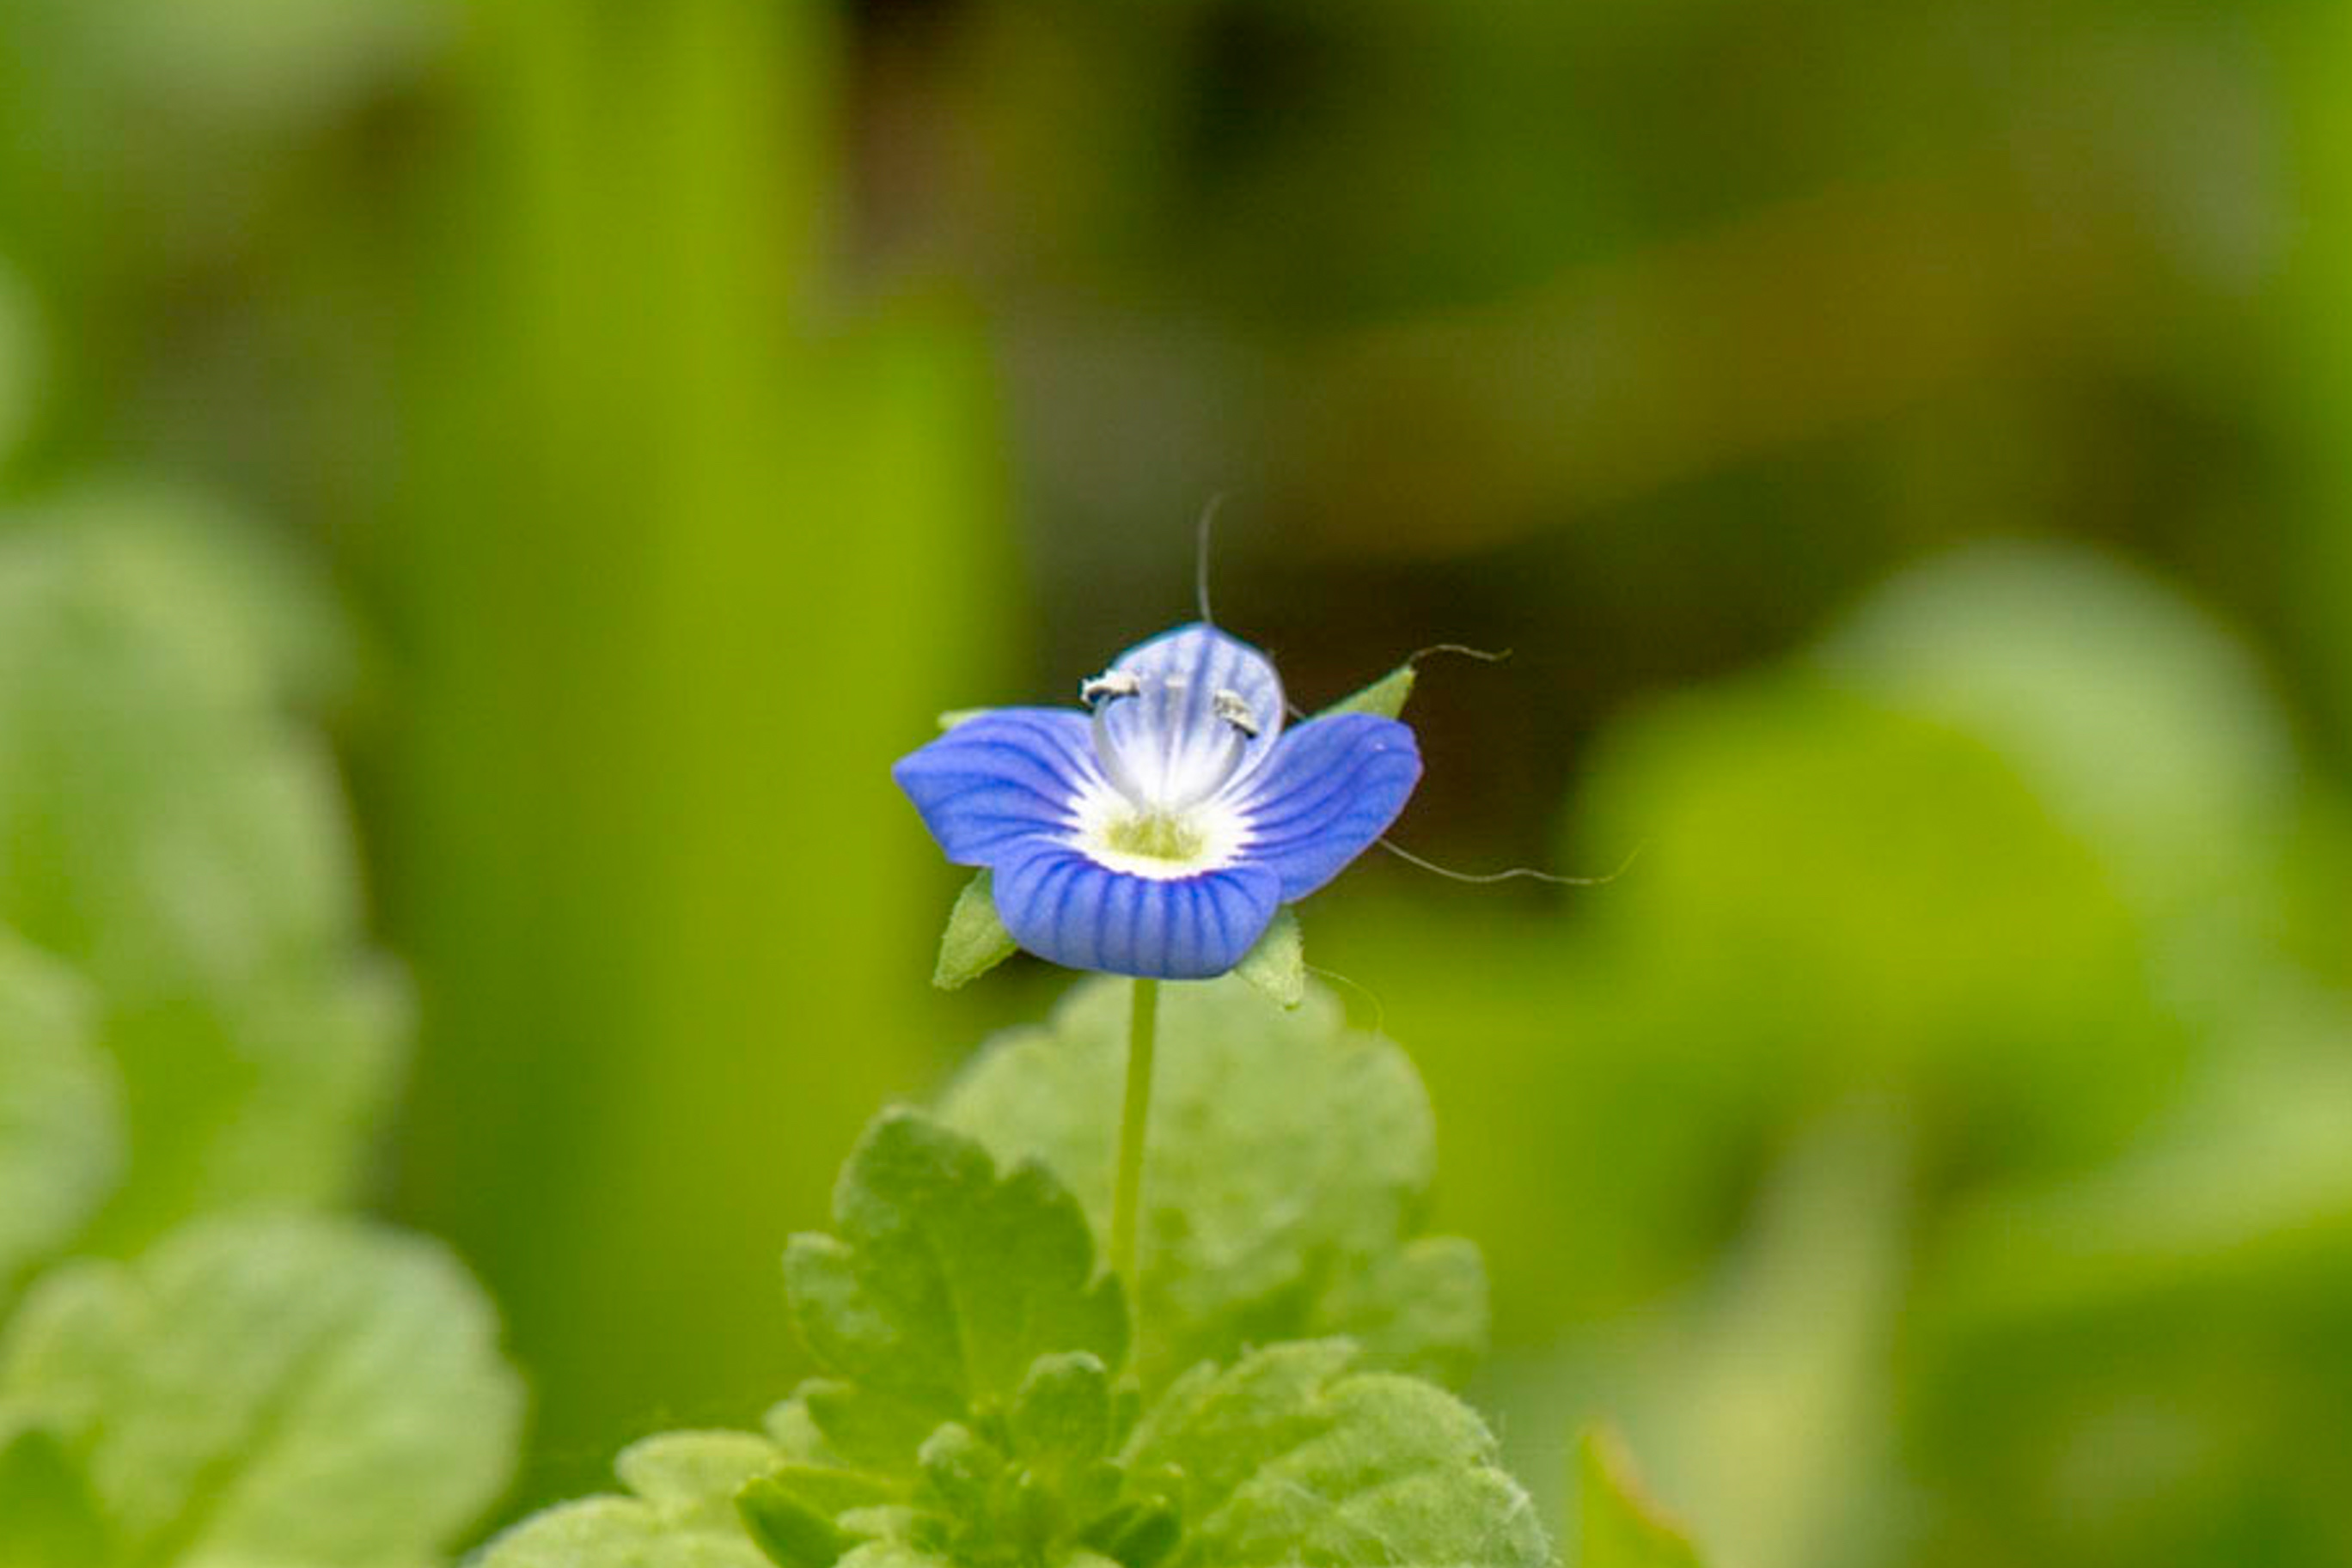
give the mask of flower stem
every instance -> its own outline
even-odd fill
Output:
[[[1138,1310],[1140,1282],[1137,1272],[1138,1227],[1156,1039],[1159,981],[1139,977],[1133,981],[1129,1043],[1116,1173],[1109,1248],[1109,1264],[1126,1289],[1131,1315]]]

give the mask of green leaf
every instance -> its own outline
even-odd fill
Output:
[[[769,1560],[786,1568],[829,1568],[856,1543],[855,1538],[835,1522],[838,1511],[805,1496],[785,1477],[769,1476],[751,1480],[737,1494],[736,1508],[745,1532]]]
[[[677,1523],[658,1508],[637,1499],[601,1497],[559,1506],[528,1519],[490,1542],[472,1568],[771,1568],[771,1561],[739,1528],[728,1533]]]
[[[837,1236],[798,1235],[786,1251],[786,1280],[795,1321],[811,1353],[846,1389],[809,1407],[822,1430],[852,1459],[912,1469],[914,1444],[882,1452],[858,1409],[877,1403],[891,1413],[878,1428],[903,1434],[1005,1410],[1041,1354],[1086,1350],[1108,1367],[1124,1364],[1129,1336],[1125,1306],[1115,1280],[1096,1276],[1092,1240],[1076,1201],[1041,1165],[1024,1162],[1002,1176],[982,1146],[909,1111],[888,1111],[869,1127],[848,1161],[834,1197]]]
[[[47,1426],[81,1462],[122,1561],[143,1565],[250,1561],[369,1568],[423,1558],[447,1545],[505,1485],[522,1406],[519,1384],[495,1350],[496,1322],[478,1287],[437,1245],[352,1222],[288,1218],[213,1221],[181,1230],[133,1264],[76,1262],[41,1279],[0,1341],[0,1421]]]
[[[53,1253],[71,1238],[100,1205],[118,1177],[121,1155],[117,1086],[111,1065],[96,1049],[91,1037],[91,998],[72,975],[0,931],[0,1303],[26,1266]]]
[[[957,989],[996,967],[1017,951],[1017,945],[1001,921],[993,901],[991,872],[982,868],[959,894],[943,934],[932,983],[940,989]]]
[[[672,1431],[645,1438],[621,1452],[614,1468],[630,1495],[596,1497],[555,1506],[516,1525],[487,1546],[476,1568],[766,1568],[771,1561],[747,1534],[738,1499],[780,1472],[823,1464],[829,1457],[798,1403],[787,1402],[770,1413],[765,1434],[717,1430]]]
[[[734,1500],[748,1483],[776,1469],[784,1460],[783,1451],[770,1437],[747,1432],[691,1430],[665,1433],[644,1438],[624,1449],[614,1461],[614,1472],[630,1492],[658,1509],[666,1519],[679,1528],[727,1533],[734,1525]]]
[[[1700,1568],[1700,1557],[1684,1536],[1642,1491],[1623,1447],[1612,1432],[1588,1431],[1578,1448],[1578,1476],[1580,1538],[1579,1568]]]
[[[1479,1248],[1462,1237],[1424,1237],[1408,1243],[1402,1249],[1336,1277],[1311,1312],[1307,1332],[1318,1335],[1345,1334],[1358,1342],[1372,1363],[1457,1386],[1473,1374],[1486,1338],[1489,1310],[1486,1276]]]
[[[1306,998],[1307,981],[1301,928],[1293,910],[1280,909],[1264,935],[1232,971],[1286,1010],[1297,1009]]]
[[[243,1202],[331,1202],[350,1192],[365,1149],[364,1131],[390,1089],[406,1021],[400,984],[362,948],[362,900],[344,806],[325,747],[283,712],[297,670],[332,663],[331,640],[298,584],[279,581],[258,546],[224,543],[234,525],[159,494],[106,491],[57,502],[0,544],[0,925],[72,967],[89,986],[95,1041],[117,1064],[128,1159],[121,1181],[87,1235],[89,1247],[130,1252],[191,1215]]]
[[[1414,664],[1408,661],[1379,680],[1318,712],[1315,716],[1321,717],[1350,713],[1370,713],[1391,718],[1399,718],[1417,679]]]
[[[1406,1248],[1421,1224],[1434,1168],[1433,1129],[1424,1092],[1407,1058],[1389,1040],[1347,1029],[1336,1002],[1318,989],[1296,1011],[1277,1011],[1244,980],[1165,986],[1141,1239],[1142,1297],[1135,1364],[1149,1390],[1201,1360],[1229,1360],[1246,1345],[1332,1332],[1360,1336],[1376,1363],[1450,1376],[1465,1372],[1485,1338],[1485,1289],[1475,1249],[1464,1241]],[[1005,1160],[1041,1158],[1062,1176],[1107,1233],[1113,1145],[1125,1062],[1127,983],[1106,979],[1079,985],[1046,1025],[1005,1034],[950,1088],[941,1114]]]
[[[0,1427],[0,1561],[14,1568],[90,1568],[110,1559],[106,1528],[79,1466],[53,1433],[37,1427],[25,1427],[11,1433]]]
[[[1061,1469],[1104,1455],[1109,1446],[1112,1402],[1109,1374],[1100,1360],[1083,1352],[1045,1356],[1033,1365],[1011,1408],[1008,1428],[1013,1452],[1034,1464]]]
[[[1679,1457],[1675,1477],[1678,1504],[1738,1547],[1748,1568],[1809,1568],[1883,1537],[1883,1521],[1869,1501],[1899,1483],[1897,1393],[1885,1374],[1915,1275],[1909,1260],[1915,1135],[1899,1103],[1861,1096],[1793,1134],[1761,1188],[1753,1218],[1703,1301],[1686,1314],[1655,1313],[1662,1335],[1654,1354],[1658,1368],[1626,1413],[1645,1441]],[[1758,1412],[1771,1412],[1776,1440],[1754,1442]],[[1921,1360],[1906,1322],[1906,1365]]]
[[[1358,1352],[1343,1340],[1278,1345],[1252,1354],[1227,1371],[1202,1368],[1181,1381],[1139,1427],[1123,1457],[1131,1472],[1170,1475],[1186,1528],[1171,1568],[1253,1568],[1280,1564],[1549,1564],[1550,1552],[1528,1495],[1496,1465],[1496,1443],[1477,1416],[1453,1396],[1416,1378],[1353,1369]]]

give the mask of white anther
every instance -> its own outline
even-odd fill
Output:
[[[1260,727],[1245,699],[1230,688],[1222,688],[1215,693],[1212,700],[1215,715],[1248,737],[1254,738],[1260,734]]]
[[[1115,670],[1082,682],[1080,693],[1082,705],[1091,707],[1107,699],[1136,695],[1141,691],[1139,677],[1130,672]]]

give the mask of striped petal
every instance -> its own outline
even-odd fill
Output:
[[[963,722],[895,764],[892,774],[950,861],[964,865],[991,864],[1025,840],[1042,835],[1066,840],[1077,825],[1076,801],[1089,790],[1106,788],[1094,757],[1088,719],[1074,710],[1009,708],[991,711]]]
[[[1194,623],[1152,639],[1122,654],[1107,674],[1131,681],[1134,695],[1111,698],[1099,707],[1101,762],[1111,779],[1139,804],[1168,807],[1194,803],[1255,769],[1267,756],[1282,728],[1286,710],[1282,688],[1271,664],[1255,648],[1211,626]]]
[[[1354,712],[1315,719],[1286,732],[1265,767],[1241,785],[1237,804],[1246,824],[1241,863],[1267,869],[1278,877],[1281,901],[1290,903],[1315,892],[1376,841],[1398,816],[1420,777],[1421,762],[1412,728],[1395,719]]]
[[[1039,841],[998,862],[992,877],[998,916],[1022,948],[1063,967],[1160,978],[1206,978],[1230,970],[1262,936],[1280,903],[1278,878],[1268,870],[1244,864],[1179,879],[1150,879],[1111,870],[1068,845]]]

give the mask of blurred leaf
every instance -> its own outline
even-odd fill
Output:
[[[74,591],[172,653],[181,680],[228,707],[263,711],[275,702],[312,712],[347,705],[360,679],[362,651],[335,588],[286,532],[271,530],[202,490],[121,476],[86,481],[6,517],[0,537],[9,557],[47,557],[73,580]]]
[[[1489,1317],[1488,1284],[1483,1255],[1476,1244],[1461,1237],[1441,1236],[1415,1238],[1395,1251],[1335,1279],[1315,1305],[1303,1332],[1317,1336],[1344,1334],[1360,1345],[1370,1364],[1422,1376],[1456,1387],[1470,1378],[1486,1345]]]
[[[745,1531],[737,1500],[746,1488],[786,1467],[825,1463],[831,1457],[797,1403],[772,1411],[766,1434],[729,1431],[676,1431],[643,1438],[622,1451],[613,1468],[629,1495],[589,1498],[548,1509],[510,1529],[483,1549],[479,1568],[533,1568],[540,1564],[567,1568],[762,1568],[770,1562]]]
[[[1577,1568],[1699,1568],[1701,1559],[1677,1526],[1669,1521],[1643,1493],[1622,1444],[1612,1432],[1588,1431],[1578,1448],[1578,1508],[1580,1536]]]
[[[287,723],[277,708],[287,666],[323,643],[302,593],[244,565],[246,553],[182,538],[202,515],[91,503],[0,539],[0,728],[11,740],[0,761],[0,920],[73,965],[90,984],[97,1037],[120,1069],[128,1128],[128,1177],[99,1220],[98,1243],[126,1250],[198,1210],[256,1197],[318,1202],[344,1195],[395,1064],[406,1012],[400,987],[362,947],[359,884],[343,808],[324,747]]]
[[[1706,1071],[1748,1118],[1825,1108],[1856,1079],[1913,1084],[1946,1124],[1928,1131],[1998,1165],[2053,1164],[2111,1153],[2174,1088],[2191,1036],[2183,1020],[2149,988],[2150,935],[2097,858],[1999,753],[1977,737],[1794,671],[1674,699],[1618,731],[1600,754],[1584,812],[1587,842],[1648,845],[1632,873],[1591,901],[1580,942],[1594,981],[1643,1034],[1641,1048],[1673,1051]]]
[[[175,1233],[133,1264],[74,1262],[42,1279],[0,1341],[0,1419],[47,1426],[82,1465],[123,1564],[275,1562],[373,1568],[410,1563],[448,1544],[505,1485],[522,1410],[520,1385],[497,1354],[495,1319],[474,1282],[437,1246],[349,1222],[289,1218],[210,1221]]]
[[[1422,1221],[1435,1164],[1429,1104],[1410,1062],[1391,1041],[1347,1030],[1336,1002],[1318,990],[1297,1011],[1281,1011],[1242,979],[1165,986],[1140,1240],[1142,1280],[1135,1365],[1150,1389],[1198,1361],[1230,1358],[1246,1345],[1312,1333],[1361,1333],[1387,1363],[1455,1375],[1476,1354],[1484,1334],[1483,1285],[1467,1242],[1396,1261]],[[1114,1135],[1125,1063],[1127,985],[1104,978],[1079,984],[1044,1027],[1012,1031],[993,1043],[948,1091],[941,1114],[1005,1160],[1044,1159],[1080,1197],[1101,1234],[1108,1226]]]
[[[1004,1412],[1039,1355],[1084,1349],[1113,1367],[1125,1363],[1129,1325],[1118,1282],[1095,1274],[1093,1243],[1076,1203],[1043,1166],[1026,1162],[1000,1176],[984,1148],[912,1113],[894,1110],[875,1122],[853,1151],[835,1195],[835,1236],[796,1235],[787,1251],[784,1268],[795,1323],[813,1355],[849,1386],[822,1402],[812,1393],[811,1413],[832,1442],[851,1458],[911,1470],[914,1444],[872,1441],[874,1408],[898,1411],[880,1429],[920,1437],[939,1424]]]
[[[1635,1429],[1646,1451],[1674,1459],[1671,1478],[1681,1511],[1717,1542],[1738,1542],[1739,1560],[1757,1568],[1823,1568],[1879,1560],[1871,1544],[1882,1521],[1871,1512],[1895,1478],[1895,1350],[1908,1257],[1912,1140],[1900,1108],[1869,1099],[1843,1106],[1799,1134],[1765,1184],[1755,1218],[1685,1332],[1664,1335]]]
[[[2273,977],[2263,1008],[2241,1020],[2227,1051],[2217,1052],[2189,1095],[2126,1157],[2072,1181],[2011,1184],[1963,1208],[1947,1230],[1933,1280],[1938,1319],[1990,1324],[2110,1310],[2155,1296],[2207,1300],[2222,1285],[2251,1299],[2304,1275],[2325,1288],[2333,1279],[2331,1260],[2352,1262],[2352,1142],[2341,1134],[2352,1120],[2352,1000],[2284,973]]]
[[[932,984],[947,990],[958,989],[1000,964],[1019,949],[1003,925],[993,903],[992,873],[982,868],[959,894],[941,939]]]
[[[363,97],[417,68],[452,30],[457,15],[445,0],[118,0],[92,16],[92,37],[114,86],[152,114],[159,104],[171,110],[184,136],[212,139],[244,130],[300,130],[331,112],[352,110]]]
[[[789,1457],[772,1437],[758,1434],[729,1431],[678,1431],[646,1437],[624,1449],[614,1461],[614,1472],[632,1494],[656,1508],[672,1522],[683,1528],[725,1534],[737,1528],[733,1499],[747,1482],[775,1469]]]
[[[2127,1157],[2074,1181],[2014,1181],[1961,1207],[1946,1225],[1907,1322],[1910,1449],[1948,1479],[1949,1503],[1935,1516],[1935,1534],[1954,1557],[2002,1539],[2045,1559],[2095,1564],[2328,1561],[2352,1546],[2352,1522],[2340,1505],[2352,1488],[2352,1452],[2309,1439],[2352,1400],[2352,1364],[2340,1328],[2352,1310],[2352,1002],[2282,975],[2200,1074],[2195,1089]]]
[[[6,1302],[20,1271],[67,1242],[96,1209],[120,1175],[121,1143],[117,1086],[110,1065],[91,1043],[89,998],[71,975],[0,931],[0,1305]]]
[[[2011,545],[1977,548],[1910,570],[1874,593],[1822,647],[1826,666],[1907,709],[1963,727],[1995,747],[2081,842],[2095,847],[2138,904],[2176,915],[2201,902],[2274,899],[2279,837],[2292,810],[2298,764],[2270,682],[2243,645],[2185,599],[2122,562],[2075,549]],[[2261,902],[2240,917],[2270,915]]]
[[[1178,1382],[1138,1429],[1124,1457],[1132,1471],[1171,1473],[1186,1531],[1170,1568],[1251,1568],[1292,1563],[1549,1564],[1550,1552],[1528,1498],[1496,1465],[1495,1441],[1473,1412],[1440,1389],[1411,1377],[1351,1370],[1358,1353],[1343,1340],[1277,1345],[1250,1354],[1226,1371],[1204,1366]]]
[[[1303,936],[1296,914],[1286,907],[1277,911],[1270,926],[1234,968],[1234,973],[1286,1011],[1298,1008],[1306,998],[1307,978],[1303,953]]]
[[[52,1432],[39,1427],[23,1426],[12,1430],[0,1427],[0,1560],[13,1568],[93,1568],[110,1560],[106,1527],[79,1467]]]
[[[33,300],[4,257],[0,256],[0,472],[31,422],[36,408],[41,371],[41,348]]]
[[[598,1498],[562,1505],[533,1516],[496,1539],[478,1558],[478,1568],[772,1568],[772,1562],[740,1529],[725,1531],[677,1521],[658,1506],[636,1499]]]

